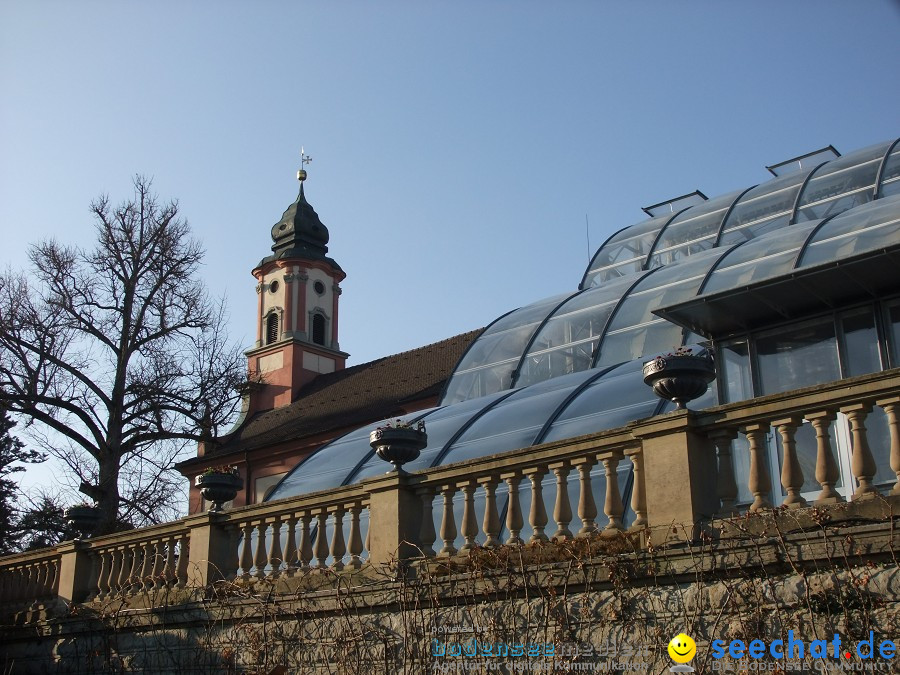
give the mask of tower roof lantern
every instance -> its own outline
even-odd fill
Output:
[[[291,259],[296,258],[311,260],[323,260],[340,269],[332,259],[327,257],[329,235],[329,231],[305,196],[304,183],[307,178],[307,172],[303,167],[312,160],[301,150],[301,167],[296,174],[301,186],[297,198],[284,212],[281,218],[271,229],[273,255],[263,260],[263,263],[273,260]]]

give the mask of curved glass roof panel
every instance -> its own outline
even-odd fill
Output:
[[[881,197],[900,194],[900,143],[893,149],[885,164],[878,193]]]
[[[369,445],[369,433],[389,420],[382,420],[351,432],[323,446],[303,460],[288,473],[264,501],[270,501],[340,486],[346,482],[357,465],[374,453]],[[398,418],[407,422],[414,422],[436,409],[430,409],[409,414]]]
[[[629,288],[640,277],[633,275],[609,281],[598,287],[591,288],[571,298],[556,310],[539,331],[524,358],[516,386],[528,385],[554,377],[591,368],[595,348],[616,305]]]
[[[737,190],[694,206],[677,215],[661,234],[648,264],[648,269],[678,261],[689,255],[713,247],[725,214],[743,190]]]
[[[795,222],[824,218],[849,209],[872,200],[878,170],[891,143],[886,142],[857,151],[829,162],[817,170],[804,188],[798,204]]]
[[[679,263],[659,268],[646,276],[633,288],[617,309],[601,342],[599,355],[595,367],[603,367],[640,358],[647,354],[667,351],[683,343],[683,329],[675,324],[656,316],[651,312],[657,308],[687,300],[695,295],[711,267],[725,251],[721,249],[712,249],[693,256]]]
[[[792,227],[747,241],[726,253],[713,271],[701,292],[705,294],[743,286],[759,280],[776,276],[789,272],[794,268],[798,254],[812,231],[821,221],[792,226]]]
[[[503,391],[488,396],[470,400],[441,408],[433,412],[425,419],[428,443],[417,459],[404,465],[404,470],[413,471],[430,467],[452,438],[468,423],[496,401],[512,393],[509,391]],[[385,473],[390,467],[373,452],[367,461],[349,477],[350,481],[355,482],[374,475]],[[369,440],[367,436],[359,441],[368,447]]]
[[[546,442],[574,437],[620,426],[632,421],[653,415],[662,402],[642,380],[642,359],[620,365],[607,372],[591,383],[571,401],[566,406],[557,416],[545,434],[538,442]]]
[[[797,194],[805,179],[812,169],[790,173],[766,182],[752,189],[742,196],[726,220],[719,245],[734,244],[788,224],[792,213]]]
[[[511,386],[512,375],[521,358],[526,346],[544,319],[562,302],[574,294],[570,293],[551,297],[514,310],[491,325],[476,339],[455,369],[441,400],[441,404],[450,404],[507,389]]]
[[[644,264],[660,231],[672,217],[671,213],[649,219],[624,229],[615,235],[598,250],[590,264],[581,287],[588,288],[618,277],[630,275],[643,269]]]
[[[529,446],[533,444],[548,418],[573,390],[587,380],[598,375],[597,371],[590,370],[559,377],[517,390],[482,415],[451,445],[440,464],[445,464],[494,454]]]
[[[870,250],[877,249],[890,244],[895,244],[900,238],[900,195],[894,195],[861,206],[837,216],[823,225],[815,234],[798,262],[797,267],[805,267],[849,257]]]

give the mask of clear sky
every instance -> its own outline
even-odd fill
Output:
[[[53,236],[68,243],[89,244],[93,233],[88,203],[103,192],[117,202],[129,197],[134,173],[149,174],[162,198],[175,198],[208,252],[202,275],[214,294],[228,295],[232,338],[248,347],[255,337],[256,296],[250,270],[271,248],[269,230],[296,196],[300,145],[313,157],[305,192],[331,233],[330,254],[348,272],[341,301],[340,342],[353,364],[423,345],[484,325],[509,309],[577,287],[588,259],[587,219],[592,250],[614,231],[644,219],[640,208],[699,188],[710,197],[767,180],[764,166],[831,144],[844,153],[900,135],[900,6],[890,0],[815,0],[736,2],[543,1],[183,2],[0,0],[0,266],[21,267],[30,242]]]

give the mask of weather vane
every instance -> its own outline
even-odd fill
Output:
[[[303,146],[301,146],[301,167],[297,174],[298,180],[302,182],[306,179],[307,173],[304,168],[305,165],[310,163],[312,160],[311,156],[305,154],[305,150]]]

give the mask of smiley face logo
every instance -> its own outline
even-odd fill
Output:
[[[668,645],[668,653],[673,661],[680,664],[684,664],[693,659],[696,654],[696,643],[691,637],[683,633],[675,636]]]

